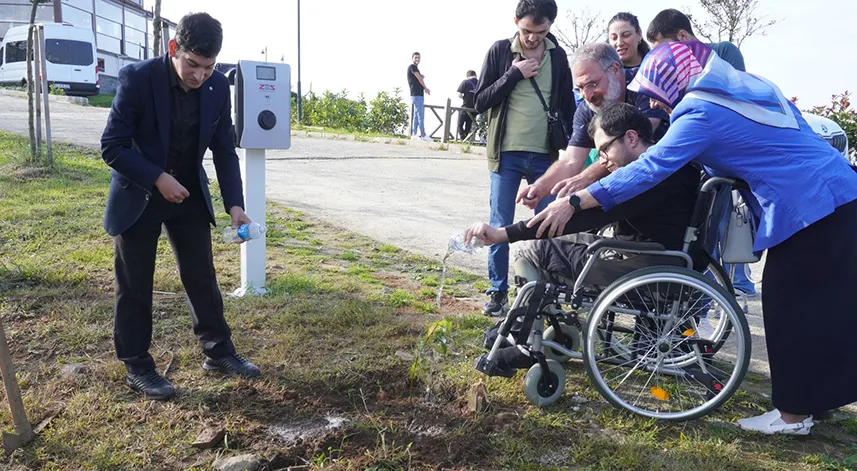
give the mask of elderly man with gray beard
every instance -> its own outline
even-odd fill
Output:
[[[616,50],[605,43],[593,43],[582,46],[573,56],[570,65],[575,85],[584,99],[574,114],[573,131],[568,147],[556,162],[536,182],[521,189],[516,201],[530,208],[534,208],[542,198],[554,195],[561,197],[585,187],[608,174],[606,167],[599,165],[590,165],[589,156],[594,144],[588,133],[589,124],[602,107],[609,103],[627,103],[634,106],[651,121],[655,143],[664,135],[669,125],[669,117],[662,109],[652,109],[647,98],[626,90],[627,79],[623,64]]]

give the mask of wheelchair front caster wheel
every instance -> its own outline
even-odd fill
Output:
[[[577,327],[563,323],[559,323],[560,329],[562,333],[563,341],[561,345],[565,348],[571,351],[580,351],[581,345],[581,334]],[[544,351],[546,358],[555,360],[561,363],[569,361],[571,357],[555,349],[546,347]],[[554,327],[550,326],[544,331],[543,338],[545,340],[556,341],[556,333]]]
[[[536,364],[531,367],[527,373],[524,380],[524,393],[529,402],[540,407],[551,405],[559,399],[562,395],[565,387],[566,375],[564,368],[559,362],[549,359],[547,362],[549,372],[544,372],[540,364]]]

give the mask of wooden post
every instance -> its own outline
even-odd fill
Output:
[[[38,34],[39,60],[41,65],[42,77],[42,83],[43,90],[48,90],[48,82],[46,62],[46,47],[43,24],[38,27]],[[44,102],[45,122],[45,132],[48,166],[53,167],[52,139],[51,132],[51,123],[49,105],[49,94],[46,94]]]
[[[42,77],[41,63],[40,58],[41,53],[40,49],[39,30],[38,26],[32,24],[33,34],[33,49],[34,75],[33,79],[35,91],[35,116],[36,138],[36,144],[37,156],[41,159],[42,151],[41,112]]]
[[[479,113],[474,113],[469,116],[473,119],[473,122],[470,133],[470,143],[473,144],[476,142],[476,136],[479,132]],[[477,110],[472,110],[475,111]]]
[[[451,100],[452,99],[448,98],[444,110],[444,114],[443,135],[441,140],[442,144],[446,144],[449,142],[450,132],[450,124],[452,115],[451,104]]]
[[[476,113],[472,113],[468,112],[469,115],[472,121],[471,126],[471,132],[469,138],[470,143],[472,146],[475,142],[475,138],[478,131],[477,120],[478,116]]]
[[[0,321],[0,371],[13,419],[16,435],[3,432],[4,447],[7,454],[29,442],[35,436],[26,414],[14,367],[2,323]]]

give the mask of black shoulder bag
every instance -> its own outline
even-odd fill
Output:
[[[549,149],[557,151],[566,149],[570,136],[568,131],[562,118],[562,114],[560,110],[551,110],[544,98],[534,77],[531,77],[530,80],[543,106],[547,116],[548,123],[547,132]]]

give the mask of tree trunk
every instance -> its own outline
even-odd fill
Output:
[[[29,118],[28,125],[30,145],[30,164],[35,163],[37,159],[35,127],[35,101],[34,92],[35,94],[32,59],[34,58],[33,37],[33,32],[36,15],[40,0],[32,0],[32,5],[30,14],[28,34],[26,50],[27,70],[27,84],[28,102]]]
[[[161,0],[155,0],[155,5],[153,23],[153,52],[155,57],[161,55],[162,31],[161,8]]]

